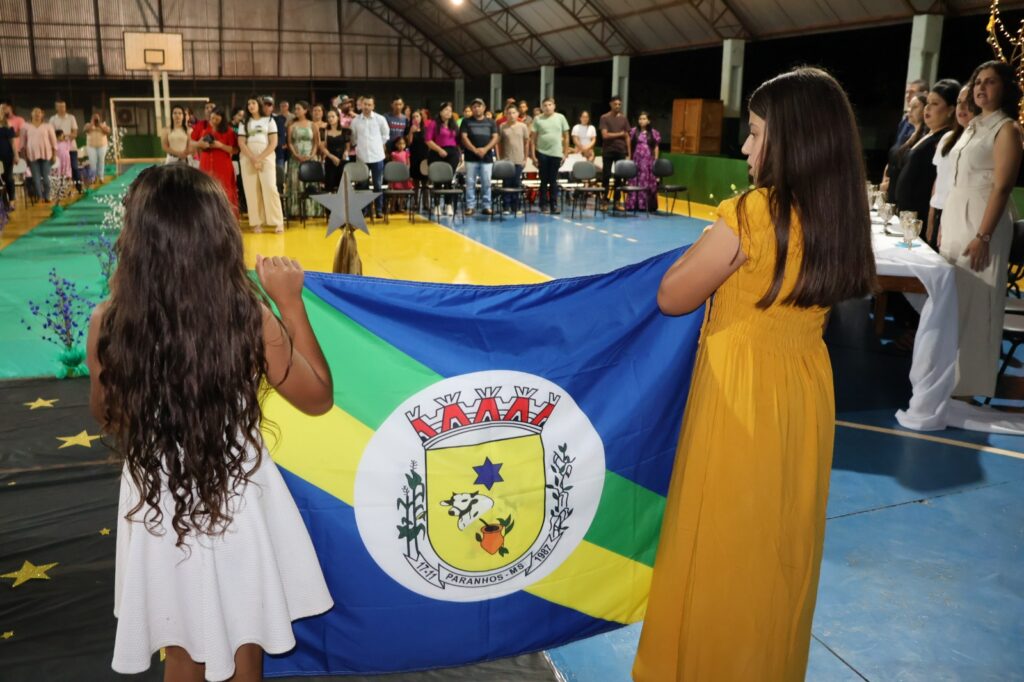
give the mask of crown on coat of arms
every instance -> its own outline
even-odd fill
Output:
[[[503,424],[520,428],[539,434],[555,408],[560,396],[550,392],[547,402],[539,402],[533,397],[538,389],[516,386],[512,397],[504,398],[500,396],[500,387],[475,388],[477,399],[471,402],[460,402],[461,392],[452,393],[433,399],[440,405],[432,416],[421,414],[419,405],[406,413],[406,417],[423,442],[428,442],[438,437],[488,426]]]

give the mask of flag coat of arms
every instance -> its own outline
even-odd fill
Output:
[[[297,647],[286,655],[266,657],[266,676],[387,673],[457,665],[549,648],[641,620],[704,310],[674,319],[660,314],[655,303],[659,280],[680,252],[670,252],[608,274],[529,285],[492,287],[432,284],[308,273],[304,295],[310,318],[335,377],[335,408],[322,418],[301,415],[273,393],[266,401],[268,444],[306,522],[336,606],[329,613],[294,623]]]

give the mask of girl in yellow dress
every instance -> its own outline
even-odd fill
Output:
[[[639,682],[680,680],[707,682],[804,680],[822,551],[835,419],[831,366],[822,335],[830,305],[870,293],[875,277],[861,147],[853,113],[842,87],[825,71],[802,67],[765,82],[752,94],[749,105],[750,133],[743,148],[757,188],[719,205],[717,222],[667,272],[658,291],[658,306],[670,316],[692,312],[713,295],[702,334],[665,513],[647,613],[632,676]]]

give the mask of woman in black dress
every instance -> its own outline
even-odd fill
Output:
[[[4,193],[0,201],[6,201],[7,210],[14,210],[15,188],[13,173],[13,168],[19,158],[14,143],[16,136],[15,130],[9,123],[5,105],[0,107],[0,162],[3,166],[3,180],[1,185]],[[0,222],[0,232],[2,232],[4,225]]]
[[[409,126],[406,136],[406,140],[410,154],[410,175],[418,191],[425,185],[427,178],[423,172],[423,162],[427,160],[429,152],[425,139],[425,128],[424,123],[428,118],[427,110],[416,110],[411,113]]]
[[[918,142],[906,152],[896,186],[895,201],[898,211],[914,211],[924,224],[927,220],[930,200],[936,176],[936,168],[933,162],[936,148],[943,135],[954,127],[957,97],[961,88],[960,82],[950,79],[944,79],[937,82],[927,96],[922,128],[925,132]]]
[[[325,181],[325,190],[329,192],[336,191],[339,187],[343,171],[349,155],[351,134],[351,130],[340,126],[340,118],[336,110],[332,109],[327,114],[327,120],[321,143],[321,152],[324,157]]]
[[[897,186],[899,175],[904,165],[906,153],[922,138],[926,130],[923,120],[924,108],[927,100],[926,95],[919,94],[912,99],[907,114],[908,121],[915,127],[914,132],[908,140],[901,145],[894,145],[888,152],[888,163],[884,171],[880,189],[885,193],[887,202],[895,203]]]

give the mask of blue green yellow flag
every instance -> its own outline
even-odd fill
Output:
[[[335,379],[335,408],[325,417],[305,417],[272,395],[265,413],[277,425],[268,441],[306,523],[336,605],[329,613],[294,624],[298,646],[290,654],[266,658],[266,676],[389,673],[463,664],[549,648],[642,619],[703,310],[676,319],[661,315],[656,306],[657,283],[679,252],[671,252],[608,274],[522,286],[441,285],[322,274],[307,274],[305,301]]]

